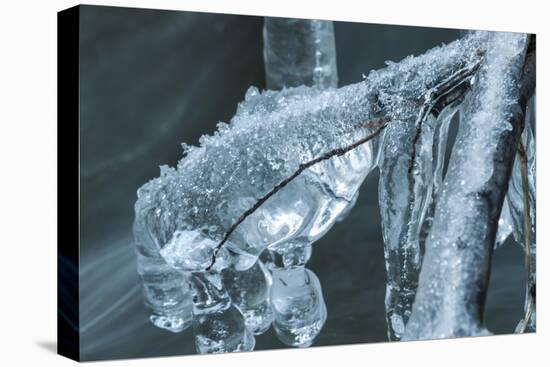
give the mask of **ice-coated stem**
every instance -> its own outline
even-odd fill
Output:
[[[263,35],[264,41],[264,59],[267,89],[275,90],[303,85],[314,86],[322,88],[331,87],[337,87],[338,81],[337,73],[334,29],[332,21],[300,19],[277,18],[265,17]]]
[[[523,247],[525,259],[525,269],[527,274],[524,315],[516,327],[516,332],[536,331],[536,240],[535,236],[536,226],[536,185],[535,181],[536,169],[535,139],[534,134],[535,116],[534,111],[535,105],[533,96],[527,108],[525,126],[518,149],[518,154],[514,166],[506,200],[509,204],[511,221],[513,225],[515,241]]]
[[[410,208],[410,204],[414,199],[414,193],[410,191],[409,175],[407,174],[411,149],[411,137],[415,131],[414,124],[405,121],[398,124],[392,124],[387,128],[381,148],[379,191],[379,203],[384,243],[384,250],[386,270],[386,319],[388,327],[388,336],[390,340],[398,340],[403,332],[414,299],[420,267],[420,245],[417,237],[409,238],[409,226],[414,225],[412,216],[421,215]]]
[[[426,242],[426,251],[419,279],[419,285],[411,316],[405,330],[404,339],[408,340],[451,337],[486,334],[483,324],[483,311],[492,254],[501,208],[506,192],[518,139],[523,126],[523,117],[526,101],[520,89],[520,80],[524,64],[527,36],[523,34],[497,33],[490,38],[484,64],[478,75],[478,80],[462,111],[460,126],[441,193],[436,206],[436,215]]]
[[[524,241],[523,243],[525,255],[525,265],[527,276],[527,282],[526,303],[524,319],[520,323],[518,333],[524,333],[531,318],[533,311],[533,302],[530,290],[532,285],[531,272],[531,243],[530,239],[531,235],[531,221],[529,192],[528,171],[528,163],[526,151],[524,146],[520,139],[518,146],[518,155],[520,162],[523,193],[523,225]]]
[[[364,144],[377,137],[387,125],[388,121],[387,119],[369,121],[368,127],[375,127],[374,131],[363,138],[345,147],[331,150],[312,160],[302,164],[298,168],[294,173],[279,183],[270,191],[258,200],[238,218],[236,222],[232,224],[223,237],[219,244],[214,249],[211,263],[206,270],[209,271],[215,264],[218,252],[224,245],[231,235],[242,222],[258,209],[261,205],[291,182],[303,172],[307,169],[319,163],[334,157],[342,156],[348,152]]]
[[[395,122],[386,129],[380,149],[379,164],[380,169],[379,190],[379,203],[384,242],[386,273],[386,296],[385,301],[388,336],[389,340],[400,340],[410,314],[417,287],[422,255],[422,248],[421,234],[435,194],[433,190],[438,190],[440,186],[449,121],[455,109],[451,108],[455,101],[461,98],[478,68],[479,64],[474,64],[457,72],[428,91],[423,104],[418,113],[411,115],[409,120]],[[437,115],[437,119],[432,118],[432,114]]]

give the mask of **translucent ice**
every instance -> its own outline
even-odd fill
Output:
[[[173,255],[181,254],[182,258],[171,260],[172,265],[183,271],[195,271],[206,268],[208,257],[212,257],[212,243],[220,241],[225,231],[237,218],[277,184],[298,169],[299,165],[343,144],[354,142],[368,134],[368,130],[357,125],[368,118],[368,110],[361,106],[361,101],[350,102],[350,93],[360,98],[361,84],[350,90],[316,92],[307,88],[298,88],[287,101],[284,93],[267,92],[251,97],[242,104],[231,125],[221,124],[219,132],[215,136],[201,138],[201,148],[191,148],[175,169],[164,167],[160,177],[149,182],[140,190],[136,211],[139,223],[143,223],[161,253]],[[316,175],[314,169],[307,171],[276,194],[239,226],[225,247],[242,256],[240,269],[251,266],[261,251],[270,244],[300,236],[306,236],[314,240],[322,235],[351,200],[372,164],[371,146],[367,144],[339,158],[322,163],[330,174]],[[339,101],[338,107],[348,102],[350,108],[329,108]]]
[[[327,315],[326,308],[319,281],[314,273],[304,267],[312,253],[312,243],[296,241],[271,246],[263,253],[261,258],[272,275],[271,302],[274,315],[273,325],[279,340],[288,346],[303,347],[311,345],[321,330],[326,320]]]
[[[300,266],[304,266],[310,258],[312,254],[312,244],[308,242],[297,241],[293,242],[288,242],[270,246],[262,255],[262,259],[269,269],[278,268],[286,268]]]
[[[495,249],[500,248],[513,231],[513,227],[511,215],[509,206],[507,198],[503,204],[500,217],[498,223],[498,228],[495,243]]]
[[[209,314],[201,314],[196,317],[194,321],[195,340],[196,348],[199,353],[218,353],[248,351],[254,350],[255,340],[251,332],[246,328],[244,319],[239,309],[230,304],[229,307]]]
[[[527,164],[527,185],[530,222],[528,226],[529,230],[529,255],[526,261],[528,261],[529,271],[526,291],[525,312],[530,315],[525,325],[525,320],[520,321],[517,330],[536,331],[536,151],[534,131],[535,123],[535,97],[532,98],[527,107],[524,130],[521,137],[521,140],[525,149]],[[510,209],[510,216],[516,242],[522,246],[525,252],[526,248],[525,218],[526,210],[524,204],[524,191],[520,157],[516,156],[510,181],[507,199]]]
[[[388,328],[388,336],[390,340],[400,340],[409,316],[415,296],[421,264],[423,240],[431,224],[433,213],[433,204],[441,186],[443,167],[449,124],[456,110],[455,102],[460,100],[468,88],[476,68],[474,63],[467,64],[464,68],[458,69],[446,79],[441,79],[429,89],[419,93],[418,100],[414,103],[396,100],[395,103],[400,104],[399,114],[385,130],[383,137],[379,142],[378,166],[380,167],[379,192],[379,203],[384,242],[385,263],[387,276],[385,305]],[[398,86],[408,85],[397,77],[392,81]],[[407,90],[404,94],[413,92]]]
[[[252,333],[246,326],[245,318],[239,308],[234,305],[223,285],[222,275],[216,273],[194,273],[189,277],[194,289],[193,306],[194,317],[193,324],[196,348],[199,353],[214,353],[248,351],[254,350],[255,339]]]
[[[268,330],[273,320],[273,314],[271,308],[270,297],[271,277],[260,261],[258,261],[250,268],[243,271],[237,271],[231,267],[227,268],[222,271],[224,285],[231,298],[232,302],[240,309],[244,316],[247,328],[255,335],[261,334]]]
[[[274,317],[273,325],[279,339],[287,345],[302,347],[310,346],[326,321],[327,313],[319,281],[315,274],[303,266],[295,266],[297,267],[277,268],[272,269],[273,284],[271,294]]]
[[[521,138],[527,154],[527,171],[529,199],[530,208],[529,209],[531,222],[530,229],[531,233],[530,240],[534,252],[536,252],[536,193],[536,152],[535,141],[532,126],[529,122],[529,118],[534,114],[534,105],[532,101],[528,106],[525,127]],[[507,199],[510,208],[510,212],[514,230],[514,236],[517,242],[523,246],[525,241],[524,221],[523,186],[520,163],[520,159],[516,156],[512,172]]]
[[[191,293],[189,287],[187,278],[184,274],[174,271],[159,257],[155,258],[138,255],[138,271],[141,277],[143,285],[143,291],[147,306],[151,310],[150,321],[158,327],[174,332],[181,332],[190,326],[193,318],[192,311]]]
[[[356,201],[359,186],[376,164],[380,142],[372,140],[342,154],[335,154],[343,147],[349,146],[384,127],[414,120],[422,111],[434,88],[457,74],[478,64],[482,56],[480,50],[486,37],[476,33],[446,46],[435,48],[416,58],[410,57],[398,63],[389,63],[385,69],[373,72],[362,82],[340,88],[301,87],[261,92],[252,86],[229,124],[220,123],[215,134],[201,137],[199,147],[184,146],[185,155],[174,168],[162,167],[160,176],[139,188],[135,211],[134,234],[142,278],[148,304],[152,304],[152,320],[159,326],[178,331],[189,325],[192,308],[198,350],[204,352],[248,350],[255,344],[252,332],[259,333],[265,328],[263,320],[256,325],[252,320],[266,311],[263,306],[263,285],[255,289],[257,276],[258,256],[268,250],[274,258],[273,285],[269,292],[277,334],[286,344],[299,346],[310,345],[326,320],[326,310],[318,280],[304,265],[311,253],[311,244],[329,230],[336,220],[347,213]],[[428,119],[416,146],[419,151],[417,165],[424,163],[433,127]],[[307,163],[331,152],[335,156],[320,161],[302,172],[277,191],[273,191]],[[239,288],[251,292],[244,295],[229,286],[242,280],[246,285]],[[419,201],[415,213],[423,213],[429,195]],[[242,218],[222,247],[218,246],[231,227]],[[276,192],[258,207],[253,207],[260,199]],[[155,277],[154,288],[150,287],[149,273]],[[413,214],[421,222],[422,215]]]
[[[141,230],[160,251],[167,245],[176,250],[164,250],[165,254],[185,253],[181,258],[169,261],[180,271],[196,271],[205,267],[207,258],[212,255],[212,243],[220,241],[228,228],[259,199],[292,174],[303,164],[329,151],[352,143],[364,137],[374,130],[367,122],[382,118],[400,121],[418,112],[419,108],[413,97],[444,80],[461,68],[478,60],[472,50],[480,41],[474,37],[469,37],[445,47],[432,50],[416,58],[408,58],[381,71],[371,72],[366,81],[338,89],[322,90],[303,87],[276,92],[268,91],[260,94],[254,89],[250,90],[230,124],[220,123],[218,131],[212,136],[202,136],[200,147],[188,147],[185,155],[176,168],[162,167],[161,176],[144,185],[139,191],[136,206],[136,223],[145,227]],[[252,265],[259,254],[270,244],[291,241],[297,237],[306,237],[311,242],[323,235],[354,198],[359,186],[375,164],[372,140],[345,154],[314,165],[273,196],[236,228],[224,247],[237,257],[237,267],[242,270]],[[395,81],[399,78],[408,80],[407,88]]]
[[[192,321],[192,306],[191,299],[192,295],[188,285],[188,279],[184,274],[172,268],[161,256],[149,233],[145,224],[137,216],[134,226],[134,233],[137,256],[137,268],[142,282],[145,304],[151,310],[150,320],[155,326],[174,332],[181,332],[190,326]]]
[[[265,17],[263,34],[264,42],[264,59],[267,87],[271,89],[281,89],[285,87],[294,87],[302,85],[314,86],[322,88],[331,87],[336,87],[338,82],[337,73],[335,44],[333,24],[331,21],[299,19],[277,18]]]

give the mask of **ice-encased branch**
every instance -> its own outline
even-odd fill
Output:
[[[400,120],[402,126],[395,127],[405,132],[404,136],[408,142],[412,138],[412,144],[406,144],[407,147],[412,146],[412,156],[410,160],[409,173],[411,165],[414,165],[415,148],[421,129],[422,123],[435,108],[442,110],[460,98],[469,85],[469,81],[477,72],[482,54],[481,49],[470,45],[468,59],[449,65],[442,66],[435,63],[424,69],[418,69],[418,64],[425,65],[424,57],[406,59],[400,64],[391,65],[379,75],[373,72],[365,82],[376,81],[370,88],[377,88],[371,97],[376,98],[377,115],[383,114],[383,118],[355,124],[355,127],[367,127],[375,130],[371,134],[354,142],[347,146],[332,149],[309,161],[300,164],[294,172],[276,185],[240,215],[224,234],[219,244],[214,248],[212,261],[207,270],[211,269],[215,263],[218,252],[236,229],[243,222],[251,215],[264,203],[307,169],[323,161],[340,156],[364,144],[377,136],[392,118],[388,116],[394,116]],[[400,78],[407,78],[409,83],[404,85],[397,85],[397,91],[395,83]],[[411,78],[410,73],[417,73],[416,78]],[[420,91],[424,93],[420,97],[414,95]],[[434,69],[443,73],[433,75]],[[434,55],[442,49],[433,49]],[[397,139],[390,144],[399,144]],[[386,84],[391,77],[392,84]],[[428,75],[428,79],[420,79]],[[473,41],[466,39],[465,43]],[[417,134],[411,134],[412,129]],[[460,42],[455,42],[454,47]],[[418,225],[420,230],[421,220]]]
[[[435,218],[426,242],[426,251],[420,276],[419,285],[411,316],[407,325],[404,339],[410,340],[484,334],[483,319],[483,310],[489,274],[492,251],[497,229],[500,212],[506,191],[518,140],[523,126],[523,117],[526,101],[522,93],[520,81],[524,67],[527,35],[521,34],[497,33],[491,36],[483,65],[474,89],[462,108],[460,126],[439,200],[436,206]]]
[[[134,229],[144,288],[154,279],[154,292],[146,294],[155,314],[172,317],[172,309],[189,308],[189,295],[183,286],[173,293],[171,280],[185,274],[205,271],[211,264],[214,250],[229,229],[247,209],[298,170],[300,166],[327,152],[354,144],[372,132],[368,126],[357,126],[366,121],[411,121],[411,116],[417,116],[425,93],[462,69],[479,61],[478,49],[483,46],[483,37],[473,35],[444,46],[433,49],[418,57],[409,57],[398,63],[391,63],[384,69],[371,72],[365,81],[337,89],[326,89],[301,87],[260,93],[256,88],[250,88],[230,124],[221,123],[213,136],[202,136],[199,147],[186,147],[186,155],[175,168],[163,167],[160,176],[140,187],[135,207],[136,217]],[[363,180],[374,165],[376,147],[374,139],[342,155],[318,163],[304,170],[282,190],[274,194],[238,225],[219,252],[214,270],[219,271],[231,264],[239,271],[249,269],[257,262],[257,257],[269,246],[295,241],[312,242],[324,235],[343,211],[352,203]],[[188,319],[188,311],[185,315],[160,325],[172,329]],[[157,272],[156,262],[162,263],[162,272]]]
[[[525,258],[527,277],[524,312],[524,316],[517,325],[516,332],[536,331],[536,243],[535,239],[536,215],[536,192],[535,183],[536,167],[535,126],[536,122],[535,113],[535,97],[534,93],[536,81],[536,35],[531,35],[523,72],[520,95],[525,96],[529,101],[526,109],[524,130],[520,142],[520,146],[525,147],[523,156],[522,151],[518,146],[518,155],[515,160],[509,184],[508,190],[499,221],[499,225],[495,249],[501,245],[513,231],[515,242],[522,246],[525,253]],[[527,164],[527,185],[524,183],[524,164]],[[530,225],[526,227],[526,217]]]
[[[460,101],[480,66],[479,62],[468,65],[428,91],[416,117],[411,115],[411,120],[393,124],[386,131],[381,145],[378,164],[380,168],[379,191],[379,203],[384,242],[384,250],[386,270],[386,295],[385,300],[388,334],[389,340],[399,340],[403,332],[411,310],[416,291],[421,263],[421,233],[441,179],[447,131],[450,119],[456,110],[455,102]]]
[[[518,149],[518,156],[515,160],[506,200],[509,207],[510,217],[515,240],[524,248],[527,277],[525,297],[524,316],[517,325],[516,332],[535,331],[536,327],[536,203],[536,157],[535,134],[536,129],[535,102],[534,92],[536,84],[536,35],[531,35],[522,79],[521,94],[525,100],[529,99],[527,105],[524,130],[520,139],[522,149]]]
[[[271,190],[258,200],[238,218],[236,222],[230,226],[220,242],[214,250],[211,264],[205,269],[208,271],[214,266],[218,252],[229,238],[234,231],[240,224],[260,207],[265,202],[299,176],[302,172],[319,163],[330,159],[334,157],[339,157],[377,137],[387,125],[389,121],[388,119],[380,119],[358,124],[358,128],[363,127],[373,129],[372,133],[347,146],[333,149],[310,161],[300,164],[297,170],[278,184]]]
[[[398,63],[391,63],[384,69],[371,72],[365,81],[337,89],[321,90],[303,87],[288,89],[278,92],[267,91],[261,94],[254,88],[250,89],[230,125],[221,123],[215,135],[201,137],[201,147],[191,147],[176,169],[164,167],[161,176],[140,187],[136,210],[136,220],[146,225],[146,232],[154,245],[174,267],[191,271],[204,270],[210,265],[214,249],[226,232],[251,205],[267,194],[282,181],[298,170],[299,166],[329,151],[353,144],[365,136],[365,129],[357,129],[359,123],[383,118],[398,121],[410,121],[411,116],[417,116],[425,93],[463,68],[479,61],[480,56],[477,51],[482,45],[483,37],[473,35],[444,46],[435,48],[418,57],[409,57]],[[368,170],[366,166],[355,172],[358,167],[347,167],[344,171],[333,168],[328,175],[320,176],[310,168],[307,172],[338,197],[351,200]],[[257,233],[253,225],[233,232],[229,242],[232,253],[256,256],[273,241],[282,240],[281,235]],[[355,152],[361,156],[361,166],[370,160],[363,154],[372,154],[372,146],[365,151]],[[285,241],[298,234],[297,229],[285,234]],[[255,216],[268,214],[256,211],[242,225]],[[272,197],[264,206],[276,199]],[[257,239],[268,238],[258,243]]]
[[[534,286],[532,277],[531,264],[532,260],[531,249],[531,228],[532,224],[531,215],[531,210],[528,168],[528,158],[525,147],[520,139],[518,146],[518,157],[520,161],[520,166],[522,186],[523,206],[523,217],[524,221],[523,226],[524,240],[523,244],[525,255],[525,266],[527,277],[527,286],[524,318],[519,322],[518,333],[524,333],[531,320],[531,315],[533,314],[534,302],[531,288]]]

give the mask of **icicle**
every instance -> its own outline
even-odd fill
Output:
[[[245,318],[247,328],[254,334],[258,335],[262,334],[268,330],[273,320],[273,314],[271,308],[270,294],[271,282],[271,277],[259,260],[249,269],[242,271],[236,271],[233,267],[227,268],[222,271],[224,286],[229,294],[233,303],[240,309]]]
[[[391,340],[398,340],[403,332],[414,297],[417,285],[417,278],[420,267],[420,245],[417,238],[408,238],[409,226],[414,226],[415,218],[410,217],[419,213],[411,213],[410,207],[414,194],[410,192],[409,162],[412,149],[411,140],[415,130],[414,121],[401,121],[397,124],[393,124],[386,129],[381,148],[380,162],[379,203],[382,225],[387,276],[385,305],[388,328],[388,335]]]
[[[411,340],[487,334],[482,324],[484,301],[488,281],[490,260],[496,234],[498,220],[505,194],[503,189],[509,177],[519,130],[524,120],[520,103],[519,85],[526,47],[527,35],[514,33],[495,33],[490,40],[486,55],[486,60],[479,73],[473,90],[461,112],[460,127],[436,208],[436,215],[426,242],[426,250],[412,313],[406,328],[404,339]]]
[[[421,230],[420,237],[421,248],[423,251],[423,247],[427,235],[433,222],[433,217],[435,213],[435,205],[442,186],[444,175],[444,170],[448,138],[451,121],[456,114],[458,108],[454,104],[443,110],[437,117],[434,123],[433,146],[432,150],[433,154],[434,167],[433,176],[433,188],[431,191],[431,198],[428,199],[428,206],[423,225]]]
[[[329,21],[280,18],[265,17],[263,36],[264,40],[264,60],[266,76],[267,89],[281,89],[287,87],[294,87],[302,85],[314,86],[322,88],[336,87],[338,83],[333,23]]]
[[[279,340],[288,346],[303,347],[310,346],[321,330],[327,318],[327,312],[319,280],[315,274],[304,266],[311,256],[311,243],[291,242],[270,247],[262,256],[272,276],[273,282],[271,289],[271,299],[274,316],[273,325]]]
[[[433,200],[441,184],[449,124],[456,108],[447,108],[435,119],[428,114],[422,124],[422,132],[418,140],[413,170],[410,172],[413,147],[413,137],[416,131],[415,125],[416,115],[412,120],[393,124],[386,129],[379,158],[380,173],[379,190],[379,204],[382,222],[386,271],[386,292],[385,305],[389,340],[399,340],[403,333],[411,311],[417,287],[422,255],[423,232],[428,230],[431,220]]]
[[[136,247],[138,271],[141,279],[145,303],[151,312],[149,319],[157,327],[174,332],[180,332],[186,329],[191,325],[193,317],[192,312],[191,292],[189,288],[187,276],[171,268],[160,255],[150,235],[145,231],[145,227],[138,217],[134,229],[134,234]]]
[[[193,306],[194,317],[193,324],[196,348],[199,353],[217,353],[247,351],[253,350],[255,343],[255,339],[251,331],[246,327],[245,318],[239,309],[233,304],[229,295],[223,286],[222,278],[219,273],[211,272],[192,273],[190,279],[194,289]]]
[[[304,267],[292,267],[281,269],[273,269],[273,275],[274,283],[271,293],[275,318],[273,324],[276,334],[280,341],[289,346],[306,347],[311,345],[321,330],[327,318],[327,312],[321,289],[320,283],[316,275],[310,270]]]

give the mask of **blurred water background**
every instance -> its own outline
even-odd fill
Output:
[[[265,88],[262,49],[262,17],[104,7],[82,6],[81,11],[80,83],[81,87],[81,203],[80,298],[81,353],[83,360],[146,357],[195,353],[194,339],[190,330],[177,334],[158,329],[148,322],[136,269],[131,230],[137,187],[159,174],[159,164],[174,165],[181,155],[180,143],[197,144],[199,136],[213,132],[218,121],[228,122],[249,85]],[[375,171],[365,180],[356,206],[345,221],[336,224],[326,236],[314,244],[314,252],[308,266],[320,279],[328,311],[328,319],[314,346],[387,341],[384,314],[385,271],[377,194],[378,175]],[[455,30],[338,22],[335,26],[340,86],[357,82],[372,69],[383,67],[385,59],[397,61],[411,54],[417,55],[432,47],[458,38],[463,32]],[[486,310],[486,322],[493,333],[511,333],[522,314],[525,276],[521,249],[509,239],[509,243],[495,253]],[[271,330],[256,338],[256,350],[284,348]]]

